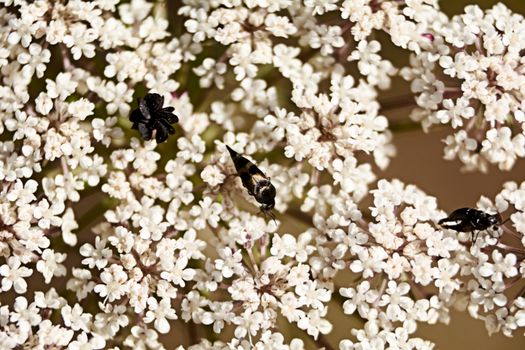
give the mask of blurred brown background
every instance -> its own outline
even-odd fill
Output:
[[[437,197],[440,208],[447,211],[466,206],[474,206],[481,194],[491,198],[498,193],[505,182],[512,180],[518,182],[525,181],[525,160],[519,160],[511,172],[501,172],[493,166],[487,174],[460,172],[461,163],[457,161],[452,162],[443,160],[443,146],[442,139],[451,132],[447,129],[435,130],[426,135],[419,130],[399,132],[394,135],[394,142],[397,148],[397,155],[385,172],[377,174],[381,177],[401,179],[404,183],[414,183],[428,194]],[[473,319],[466,313],[461,313],[453,311],[451,317],[450,325],[420,326],[416,335],[436,343],[436,348],[450,350],[462,350],[466,348],[481,350],[504,349],[525,349],[525,338],[523,332],[516,332],[513,338],[508,338],[500,334],[488,336],[483,321]],[[440,7],[449,15],[460,14],[466,5],[476,4],[485,9],[489,8],[500,1],[485,0],[481,1],[463,0],[439,0]],[[406,120],[410,109],[406,108],[400,108],[395,110],[383,112],[393,122],[400,120]],[[503,2],[516,13],[525,14],[525,0],[504,0]],[[396,97],[395,91],[407,91],[403,86],[402,90],[394,88],[383,95],[389,100]]]

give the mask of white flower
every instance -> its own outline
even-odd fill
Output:
[[[132,100],[133,90],[129,89],[125,83],[121,82],[116,84],[111,81],[109,81],[100,92],[100,96],[107,102],[106,108],[107,112],[111,115],[117,113],[117,112],[122,115],[128,115],[130,108],[129,104]]]
[[[233,323],[237,325],[235,332],[235,337],[240,339],[248,335],[255,336],[260,328],[264,320],[264,317],[262,313],[257,311],[253,313],[250,309],[246,309],[241,316],[238,316],[233,319]]]
[[[271,13],[265,17],[264,23],[267,30],[277,37],[282,37],[286,38],[290,35],[297,33],[297,28],[291,23],[287,17],[281,16],[276,15]]]
[[[343,303],[343,310],[345,314],[353,314],[357,309],[361,317],[366,317],[371,304],[379,300],[379,296],[380,297],[376,291],[370,288],[370,283],[367,281],[363,281],[355,288],[341,288],[339,292],[343,297],[350,298]]]
[[[323,288],[317,288],[317,283],[309,281],[305,284],[296,285],[295,290],[296,293],[299,297],[299,302],[304,305],[316,309],[324,309],[325,307],[324,303],[328,302],[331,298],[331,293],[327,290]]]
[[[470,298],[473,303],[483,305],[484,311],[486,312],[494,309],[496,306],[501,307],[505,306],[507,303],[507,297],[503,294],[496,291],[494,285],[489,283],[485,285],[488,288],[483,288],[480,286],[472,291]]]
[[[468,99],[464,98],[460,98],[455,101],[446,98],[443,102],[443,107],[447,108],[436,112],[436,117],[440,122],[444,124],[449,123],[455,128],[463,126],[464,122],[469,119],[473,117],[475,112],[474,108],[470,107],[470,103]]]
[[[321,25],[314,27],[314,29],[308,33],[308,35],[302,38],[302,41],[310,46],[315,49],[320,48],[321,55],[329,55],[334,52],[333,48],[340,48],[344,45],[344,41],[341,35],[341,27],[337,26],[332,26]]]
[[[126,51],[117,53],[109,53],[106,55],[106,59],[109,63],[104,70],[104,75],[109,78],[116,77],[118,81],[125,81],[128,77],[135,81],[142,81],[148,72],[145,62],[141,59],[139,55],[134,52]]]
[[[56,201],[50,205],[46,199],[42,199],[34,209],[33,214],[34,218],[38,220],[38,225],[43,229],[47,229],[53,226],[61,226],[62,219],[59,215],[63,213],[65,208],[63,201]]]
[[[169,332],[170,328],[168,321],[168,319],[178,319],[174,309],[172,309],[171,305],[171,300],[168,298],[162,298],[159,303],[155,298],[151,297],[148,300],[148,310],[144,318],[145,323],[149,323],[154,322],[154,326],[159,332],[164,334]]]
[[[156,41],[165,37],[169,34],[165,31],[168,26],[168,21],[162,18],[155,19],[151,17],[147,17],[141,24],[139,28],[139,36],[146,41]]]
[[[79,251],[82,256],[87,257],[82,260],[82,264],[86,265],[90,268],[96,267],[100,270],[107,266],[109,258],[113,255],[110,249],[106,247],[106,241],[97,236],[95,240],[95,247],[88,243],[81,246]]]
[[[8,201],[16,201],[16,205],[20,206],[30,203],[37,199],[34,195],[38,187],[38,183],[32,179],[30,179],[24,183],[20,180],[16,181],[13,187],[8,193],[6,197]]]
[[[390,320],[395,321],[403,321],[406,319],[407,311],[410,311],[414,304],[414,301],[408,296],[406,296],[410,290],[410,287],[408,283],[402,283],[398,284],[394,281],[388,281],[388,287],[386,290],[387,294],[382,294],[380,305],[386,306],[386,315]]]
[[[497,250],[493,250],[492,257],[493,263],[486,262],[482,264],[479,268],[479,272],[481,276],[486,277],[490,277],[493,282],[503,282],[503,276],[508,277],[514,277],[518,274],[517,263],[517,257],[513,253],[509,253],[504,256]]]
[[[304,3],[306,7],[314,8],[313,11],[312,15],[316,15],[317,14],[321,15],[325,13],[326,12],[333,11],[337,9],[337,5],[336,4],[337,0],[305,0]]]
[[[460,285],[459,281],[453,278],[458,272],[460,267],[458,264],[454,263],[449,260],[445,259],[440,259],[438,262],[438,267],[433,268],[433,272],[435,280],[435,285],[439,288],[440,292],[446,295],[452,295],[453,291],[459,289]]]
[[[66,25],[62,19],[55,19],[57,20],[52,20],[48,23],[48,27],[46,31],[46,41],[53,45],[59,43],[59,42],[63,42],[66,35],[67,29]]]
[[[97,284],[94,288],[94,291],[104,298],[110,302],[114,301],[119,299],[126,293],[127,289],[126,283],[128,279],[127,274],[123,270],[123,266],[114,264],[106,267],[100,275],[100,279],[102,283]]]
[[[214,187],[220,184],[225,180],[226,176],[220,169],[220,168],[214,165],[207,165],[203,170],[201,173],[201,178],[212,187]]]
[[[81,350],[86,348],[93,349],[100,349],[104,348],[105,344],[105,340],[96,333],[93,338],[88,339],[87,335],[84,331],[77,336],[77,338],[68,345],[68,349],[75,350]]]
[[[282,237],[277,234],[273,236],[272,242],[272,246],[270,252],[275,256],[280,259],[281,259],[285,256],[291,257],[295,257],[297,253],[297,242],[294,236],[287,234],[282,235]]]
[[[75,23],[69,27],[70,34],[64,35],[63,41],[71,50],[74,59],[77,60],[84,56],[90,58],[95,56],[95,45],[91,43],[97,38],[97,32],[92,28],[87,28],[87,26],[81,23]]]
[[[217,62],[212,58],[207,57],[203,61],[201,65],[193,69],[196,75],[201,77],[199,81],[200,86],[204,88],[208,88],[214,84],[217,88],[222,89],[224,88],[224,79],[223,75],[227,72],[227,65],[223,62]]]
[[[39,113],[43,115],[47,115],[51,110],[53,107],[53,102],[52,100],[47,93],[43,92],[40,92],[38,96],[35,100],[35,110]]]
[[[36,229],[28,229],[19,233],[18,234],[20,239],[20,243],[24,245],[29,251],[35,251],[40,253],[42,252],[41,248],[47,248],[50,244],[50,240],[45,236],[43,231],[35,228]]]
[[[10,321],[16,324],[19,329],[24,333],[31,331],[31,327],[39,324],[42,319],[39,313],[39,309],[35,303],[28,304],[28,300],[24,297],[20,296],[15,299],[13,310],[10,314]]]
[[[55,276],[57,277],[61,276],[65,276],[67,271],[65,266],[61,263],[65,261],[66,257],[66,253],[56,253],[51,249],[47,249],[43,251],[41,258],[43,259],[37,262],[36,267],[39,272],[41,272],[44,277],[46,283],[50,283],[51,279]]]
[[[242,260],[242,255],[240,249],[233,252],[230,247],[228,247],[219,250],[220,259],[215,260],[215,267],[221,271],[222,275],[226,278],[232,277],[234,274],[238,275],[242,275],[244,269],[240,263]]]
[[[24,65],[22,69],[22,74],[28,77],[32,77],[35,72],[38,78],[42,78],[46,69],[46,64],[48,64],[50,60],[51,54],[48,49],[44,49],[38,44],[32,43],[29,47],[27,52],[20,53],[17,58],[18,62]]]
[[[67,208],[62,218],[61,230],[62,234],[63,241],[70,246],[75,246],[77,242],[77,237],[72,231],[79,228],[78,224],[74,216],[74,212],[71,208]]]
[[[127,24],[131,24],[142,21],[144,19],[149,15],[152,8],[154,5],[143,0],[134,0],[129,3],[123,4],[118,7],[119,15],[121,16],[123,23]]]
[[[304,350],[305,344],[287,331],[291,323],[313,339],[317,348],[335,342],[327,312],[364,319],[339,344],[339,349],[432,349],[434,344],[414,336],[418,325],[449,321],[451,304],[485,323],[488,332],[511,336],[525,327],[525,298],[515,295],[525,271],[525,183],[508,182],[493,200],[483,197],[471,206],[509,219],[471,244],[468,233],[442,229],[438,222],[445,216],[436,199],[398,180],[379,180],[374,191],[368,188],[396,153],[392,142],[406,123],[391,117],[391,107],[412,102],[418,106],[408,116],[427,131],[435,125],[454,129],[444,137],[444,158],[460,160],[466,170],[487,171],[491,164],[508,171],[525,156],[524,19],[501,4],[487,10],[467,5],[462,15],[448,17],[439,9],[437,0],[378,1],[374,0],[238,0],[169,2],[167,8],[144,0],[50,1],[3,0],[0,12],[1,34],[0,141],[0,300],[14,301],[0,306],[0,347],[94,349],[121,346],[140,349],[164,349],[172,321],[181,318],[176,329],[194,327],[201,336],[209,326],[221,340],[202,337],[190,349]],[[232,196],[240,182],[229,175],[234,170],[225,143],[254,159],[275,187],[275,221],[256,213],[257,201],[243,189]],[[147,110],[136,101],[149,93],[160,93],[179,118],[176,138],[161,144],[143,140],[128,118],[130,110],[138,107],[148,120]],[[384,55],[392,43],[412,57],[397,61],[406,86],[385,94],[398,70]],[[67,276],[64,287],[49,287],[55,277]],[[29,283],[35,289],[33,302],[26,296]],[[334,303],[334,292],[346,299]],[[346,276],[357,278],[343,287]],[[48,286],[39,292],[39,278]],[[490,192],[489,183],[477,189]],[[445,201],[447,193],[436,193]]]
[[[340,183],[343,190],[348,193],[352,193],[356,201],[358,201],[366,195],[368,188],[368,184],[375,180],[375,176],[372,171],[370,164],[365,164],[357,165],[357,160],[353,157],[348,157],[343,161],[339,158],[335,159],[332,164],[334,170],[333,177],[335,181],[334,184]]]
[[[354,272],[358,272],[362,273],[363,277],[366,278],[372,277],[374,274],[380,272],[384,267],[385,262],[384,261],[388,256],[384,249],[380,247],[373,246],[369,249],[363,249],[358,252],[358,259],[354,260],[350,265],[350,269]]]
[[[91,315],[83,312],[82,307],[77,303],[72,308],[69,304],[61,308],[61,315],[65,325],[76,331],[81,330],[86,331],[84,332],[89,332],[89,327],[91,323]]]
[[[179,257],[176,261],[174,265],[169,271],[165,271],[161,272],[161,278],[171,282],[176,285],[183,287],[187,284],[185,281],[189,281],[193,279],[195,275],[196,271],[193,269],[187,267],[188,263],[188,259],[181,257]]]
[[[279,304],[282,315],[287,318],[288,322],[297,322],[301,319],[305,317],[305,311],[301,310],[302,304],[294,293],[289,292],[285,294],[280,298],[280,304]]]
[[[501,170],[508,170],[512,168],[515,162],[517,157],[525,157],[525,136],[521,134],[513,136],[509,127],[503,127],[499,129],[492,129],[487,131],[486,138],[482,143],[482,153],[485,154],[489,161],[493,163],[497,163]]]
[[[232,53],[229,62],[234,68],[235,77],[237,81],[243,81],[246,77],[250,78],[254,78],[257,73],[257,67],[254,63],[254,59],[252,56],[253,54],[249,44],[236,44],[232,46]]]
[[[56,81],[50,80],[51,79],[46,79],[47,94],[50,98],[64,100],[70,95],[74,92],[78,84],[72,77],[71,73],[59,73],[56,78]]]
[[[41,291],[35,292],[34,302],[39,308],[44,309],[48,308],[51,309],[59,309],[66,304],[66,300],[59,296],[55,288],[51,287],[45,294]]]
[[[203,140],[197,135],[193,135],[190,140],[182,137],[177,140],[179,151],[177,154],[177,156],[185,160],[189,160],[189,161],[198,163],[198,162],[202,161],[203,157],[202,155],[205,150],[205,144]]]
[[[325,316],[326,311],[322,312],[318,310],[310,310],[306,316],[300,319],[297,325],[301,329],[306,330],[309,335],[313,336],[314,340],[318,338],[319,333],[323,334],[327,334],[331,332],[332,328],[332,324],[328,320],[321,318]]]
[[[465,7],[465,13],[454,17],[447,21],[435,17],[432,29],[423,29],[432,35],[432,45],[423,45],[415,50],[419,55],[412,57],[410,68],[403,68],[402,75],[407,79],[412,81],[412,90],[418,94],[416,101],[420,109],[416,109],[412,114],[413,119],[420,121],[426,130],[433,124],[451,124],[456,131],[446,139],[447,146],[451,145],[454,138],[461,148],[453,151],[446,147],[446,159],[457,158],[464,163],[466,169],[486,171],[486,162],[497,164],[502,171],[512,169],[517,157],[524,157],[523,145],[525,140],[521,133],[515,131],[517,127],[521,129],[523,121],[523,107],[520,102],[516,102],[516,94],[521,95],[519,86],[523,84],[523,77],[518,73],[522,64],[515,52],[523,49],[523,43],[514,40],[514,31],[523,29],[522,16],[513,13],[503,5],[499,4],[485,12],[476,5]],[[460,138],[464,140],[468,138],[475,142],[472,146],[461,145]],[[414,15],[418,11],[414,7],[409,14]],[[482,145],[481,153],[477,145]]]
[[[190,259],[203,259],[204,257],[202,252],[206,246],[206,242],[201,240],[197,238],[197,231],[189,229],[182,237],[177,239],[175,243],[176,247],[180,250],[180,255],[186,257]]]
[[[429,285],[432,281],[432,257],[422,254],[417,254],[414,258],[410,263],[412,268],[411,271],[415,278],[415,282],[424,286]]]
[[[93,323],[98,330],[109,335],[115,335],[119,329],[128,325],[129,323],[129,318],[125,313],[127,308],[123,305],[119,305],[115,306],[109,304],[104,308],[103,308],[102,312],[95,315],[95,318]]]
[[[107,147],[112,142],[114,142],[114,139],[120,139],[123,135],[122,128],[114,127],[117,122],[117,117],[109,117],[104,120],[99,118],[94,118],[91,123],[93,128],[93,137]]]
[[[200,230],[205,228],[207,223],[213,228],[217,228],[220,217],[219,216],[223,209],[219,203],[213,202],[210,197],[205,197],[203,200],[199,201],[199,204],[192,207],[189,214],[195,217],[193,225],[195,229]]]
[[[109,178],[107,183],[102,186],[102,191],[108,193],[109,195],[118,199],[122,199],[127,197],[130,192],[130,186],[125,177],[124,173],[120,172],[110,172]]]
[[[84,120],[88,116],[92,115],[95,105],[86,99],[83,98],[76,101],[72,102],[68,104],[68,113],[75,117],[79,118],[80,120]]]

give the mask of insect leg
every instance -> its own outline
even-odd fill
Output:
[[[476,242],[480,231],[476,230],[472,231],[471,230],[472,237],[472,241],[474,245],[475,243]]]

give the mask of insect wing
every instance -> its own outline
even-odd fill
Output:
[[[235,151],[228,146],[226,146],[229,152],[237,172],[242,181],[243,185],[248,191],[250,195],[253,195],[254,186],[255,186],[254,180],[250,171],[251,167],[257,167],[246,158],[240,155]]]
[[[241,172],[248,172],[249,167],[252,163],[246,158],[240,155],[235,151],[228,146],[226,146],[229,152],[236,169],[239,175],[240,175]]]
[[[464,232],[471,231],[473,228],[471,224],[473,214],[475,215],[476,210],[469,208],[461,208],[456,210],[455,210],[447,217],[439,221],[438,224],[442,226],[442,227]]]

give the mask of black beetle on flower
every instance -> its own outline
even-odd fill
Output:
[[[502,225],[509,219],[502,221],[501,215],[498,213],[494,214],[490,214],[477,209],[469,208],[461,208],[453,211],[448,217],[441,219],[438,223],[440,226],[460,232],[470,232],[472,236],[472,240],[475,242],[477,240],[477,236],[480,231],[486,230],[492,227],[494,229]]]
[[[169,134],[174,134],[175,130],[171,124],[179,121],[178,117],[173,112],[175,107],[162,107],[164,103],[164,97],[156,93],[149,93],[143,98],[138,98],[138,108],[132,111],[130,117],[130,121],[133,122],[132,129],[138,130],[144,140],[149,140],[154,136],[158,144],[167,140]]]

